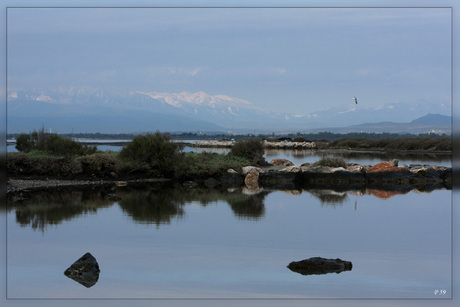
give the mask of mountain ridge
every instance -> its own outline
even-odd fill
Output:
[[[259,107],[246,100],[225,95],[210,95],[201,91],[193,93],[185,91],[174,93],[147,91],[129,91],[121,89],[108,91],[101,88],[81,87],[62,87],[49,90],[9,91],[7,106],[8,124],[7,130],[11,132],[28,131],[45,126],[64,132],[88,129],[92,132],[123,132],[156,130],[173,132],[182,131],[226,131],[243,132],[303,131],[315,129],[337,129],[365,124],[363,120],[377,118],[384,121],[406,123],[430,113],[436,113],[436,105],[424,103],[417,104],[395,103],[372,108],[364,106],[347,105],[320,110],[304,114],[300,113],[277,112]],[[94,122],[84,125],[84,118],[91,118]],[[420,128],[427,129],[421,122],[415,122]],[[403,125],[395,123],[393,127],[403,128]]]
[[[402,133],[421,134],[425,133],[446,134],[451,134],[452,121],[452,117],[439,114],[429,113],[423,116],[406,123],[401,123],[388,121],[371,123],[366,123],[342,127],[334,127],[326,129],[328,132],[339,133],[364,132],[373,133]],[[313,129],[308,132],[317,132],[324,131],[324,129]]]

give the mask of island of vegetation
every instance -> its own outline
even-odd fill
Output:
[[[111,151],[98,151],[96,147],[78,142],[69,137],[47,133],[43,129],[29,134],[22,134],[16,137],[17,152],[8,154],[7,164],[8,180],[8,192],[34,187],[31,181],[41,181],[36,187],[50,186],[64,180],[68,184],[76,183],[83,184],[114,183],[121,185],[134,181],[171,180],[184,184],[228,187],[243,186],[253,189],[264,187],[313,187],[372,187],[389,188],[408,186],[428,189],[441,187],[452,188],[452,169],[447,167],[415,165],[398,165],[397,161],[383,162],[376,165],[359,165],[348,163],[343,159],[334,155],[334,150],[370,150],[387,151],[404,150],[438,152],[451,152],[452,148],[450,137],[417,137],[402,139],[340,139],[332,141],[320,140],[307,140],[303,138],[274,140],[254,137],[236,140],[222,140],[231,143],[229,154],[183,152],[181,143],[172,141],[170,135],[157,132],[134,136],[119,152]],[[280,159],[267,162],[264,157],[264,150],[269,146],[283,146],[286,142],[307,147],[312,150],[323,150],[325,154],[323,158],[315,163],[295,166],[289,161]],[[24,186],[14,185],[15,180],[30,181]]]

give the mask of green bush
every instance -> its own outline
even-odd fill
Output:
[[[102,177],[107,176],[112,176],[112,173],[117,173],[122,168],[122,164],[120,160],[115,157],[112,153],[108,152],[99,152],[84,156],[76,159],[81,165],[83,173],[88,174],[100,176]]]
[[[45,144],[45,151],[51,154],[55,155],[70,156],[74,155],[78,155],[78,156],[91,154],[95,152],[97,147],[84,145],[78,142],[74,141],[70,139],[64,138],[56,134],[50,134],[47,138]]]
[[[221,175],[231,168],[235,170],[241,169],[243,166],[247,166],[249,162],[245,159],[240,157],[229,154],[227,155],[215,153],[201,152],[203,153],[182,153],[181,157],[175,165],[176,176],[189,178],[195,176],[203,176],[207,177],[215,175]]]
[[[21,134],[17,137],[16,142],[16,148],[19,152],[23,152],[26,153],[32,150],[34,146],[33,140],[32,139],[30,135],[25,134]]]
[[[327,156],[320,159],[320,160],[314,163],[313,162],[313,166],[322,166],[337,167],[341,167],[345,168],[347,167],[347,163],[343,158],[339,157],[329,157]]]
[[[155,134],[148,134],[134,137],[131,142],[126,145],[120,152],[120,157],[128,162],[133,163],[137,169],[160,175],[172,175],[174,172],[174,165],[180,157],[179,153],[180,145],[170,141],[170,136],[157,131]]]
[[[243,140],[238,140],[231,149],[230,154],[236,156],[241,157],[248,160],[250,164],[259,165],[263,165],[267,164],[264,157],[263,158],[264,152],[264,148],[262,140],[258,138],[253,138],[249,139]]]
[[[21,153],[8,154],[7,164],[8,175],[29,175],[52,176],[65,177],[80,174],[82,170],[80,163],[69,157],[64,157],[66,158],[41,155],[32,155]]]
[[[27,134],[22,134],[18,136],[16,143],[16,149],[20,152],[27,153],[33,151],[41,151],[56,156],[74,156],[92,154],[98,149],[94,146],[88,146],[72,140],[71,139],[62,137],[56,134],[48,134],[44,132],[44,127],[40,132],[35,131],[29,135]]]

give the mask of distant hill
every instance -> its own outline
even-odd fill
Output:
[[[434,114],[430,113],[426,115],[417,119],[413,120],[410,124],[415,125],[437,125],[449,127],[452,125],[452,119],[450,116],[446,116],[438,114]]]
[[[451,116],[429,113],[408,123],[399,123],[387,121],[375,123],[367,123],[342,127],[323,128],[311,130],[308,132],[314,132],[327,131],[335,133],[363,132],[376,133],[382,133],[386,132],[391,133],[405,133],[418,134],[431,133],[442,134],[444,133],[450,135],[452,132],[452,120]]]

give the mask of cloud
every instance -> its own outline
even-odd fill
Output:
[[[204,70],[204,68],[202,67],[162,67],[164,68],[153,69],[156,71],[161,73],[162,71],[165,72],[165,71],[170,75],[177,75],[194,76],[198,75],[200,72]]]
[[[352,107],[354,108],[351,108],[345,111],[338,112],[338,114],[343,114],[356,111],[356,107]]]
[[[288,69],[287,68],[279,67],[270,67],[272,68],[268,68],[268,72],[273,74],[277,74],[282,75],[288,72]]]
[[[186,74],[193,76],[195,76],[205,68],[199,67],[196,68],[189,70],[191,69],[187,69],[186,71]]]
[[[366,76],[372,73],[374,71],[370,68],[361,68],[363,69],[359,69],[357,72],[358,75]]]

